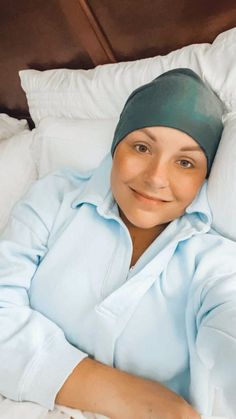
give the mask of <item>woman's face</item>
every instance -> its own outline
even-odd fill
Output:
[[[122,218],[138,228],[147,229],[166,224],[182,215],[187,207],[193,200],[200,188],[206,176],[207,170],[207,160],[204,153],[196,142],[188,135],[176,129],[164,127],[149,127],[134,131],[126,136],[118,145],[115,150],[111,175],[111,185],[114,197],[119,207]]]

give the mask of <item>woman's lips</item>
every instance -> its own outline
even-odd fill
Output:
[[[144,202],[146,201],[147,202],[153,202],[157,203],[164,202],[170,202],[159,198],[152,197],[150,196],[137,191],[131,188],[131,189],[134,194],[136,198]]]

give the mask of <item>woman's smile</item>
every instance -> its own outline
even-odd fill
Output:
[[[165,200],[157,197],[152,196],[142,192],[140,192],[132,188],[130,188],[133,194],[133,195],[138,201],[149,204],[154,204],[170,202],[170,201]]]

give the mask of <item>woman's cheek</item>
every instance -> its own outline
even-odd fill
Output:
[[[118,170],[117,172],[118,176],[124,179],[128,179],[133,177],[136,173],[137,169],[137,166],[134,160],[133,159],[129,159],[129,161],[127,160],[118,162]]]
[[[137,156],[132,156],[126,162],[125,168],[125,172],[126,172],[133,176],[137,176],[145,172],[147,165],[145,161],[145,159],[143,159]]]

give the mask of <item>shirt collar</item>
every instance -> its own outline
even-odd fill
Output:
[[[186,214],[198,216],[204,223],[209,225],[209,227],[212,223],[212,213],[209,205],[207,193],[208,182],[206,179],[195,198],[192,202],[186,209]]]
[[[112,209],[112,208],[116,207],[114,198],[111,190],[110,183],[110,176],[112,165],[112,157],[110,151],[104,158],[100,164],[96,169],[92,171],[87,173],[87,176],[83,177],[88,180],[81,189],[78,194],[75,200],[71,204],[72,208],[76,208],[78,206],[83,203],[89,203],[94,205],[100,208],[105,213]]]

